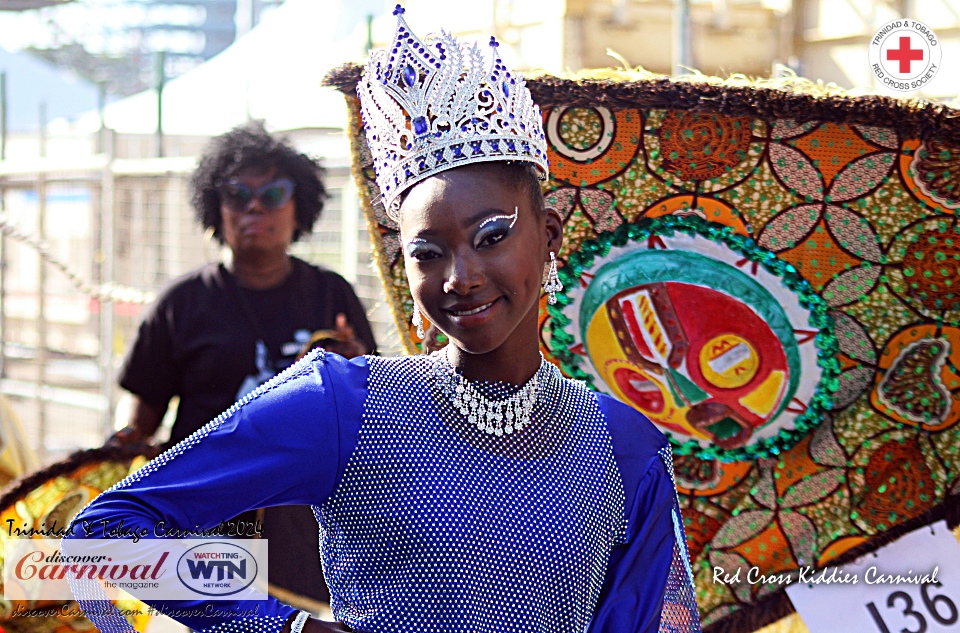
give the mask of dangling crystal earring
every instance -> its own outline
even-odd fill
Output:
[[[550,256],[551,261],[550,263],[546,281],[543,286],[544,290],[548,296],[548,303],[552,305],[557,304],[556,293],[563,290],[563,286],[558,277],[557,266],[555,257],[555,253],[551,251]]]
[[[418,305],[414,302],[412,320],[412,324],[415,326],[417,335],[421,340],[425,338],[425,333],[423,327],[423,321],[419,309]]]

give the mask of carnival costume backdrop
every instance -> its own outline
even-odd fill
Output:
[[[527,79],[527,84],[542,111],[549,144],[550,180],[543,184],[546,200],[565,220],[565,244],[558,257],[563,288],[555,306],[541,305],[542,352],[566,373],[641,410],[669,436],[674,447],[676,475],[704,626],[750,631],[791,611],[780,584],[713,584],[712,566],[756,568],[765,576],[838,563],[881,545],[907,529],[945,515],[960,484],[960,235],[960,113],[941,106],[874,97],[847,97],[708,81],[675,82],[610,71],[601,77]],[[355,172],[376,244],[380,269],[409,351],[417,350],[398,230],[381,205],[354,91],[361,69],[348,65],[327,77],[346,94],[351,117]]]

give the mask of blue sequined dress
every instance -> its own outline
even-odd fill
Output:
[[[638,412],[575,381],[558,380],[530,427],[509,437],[490,437],[470,426],[444,423],[458,418],[429,385],[434,360],[427,357],[345,359],[318,351],[94,501],[75,519],[97,525],[154,526],[158,523],[205,529],[250,508],[286,504],[311,504],[320,525],[321,549],[334,615],[352,629],[366,633],[624,633],[700,630],[672,471],[670,451],[665,438]],[[196,630],[278,632],[296,610],[273,599],[257,603],[256,616],[240,619],[200,616],[179,619]],[[133,631],[124,619],[99,604],[82,603],[101,631]],[[159,602],[163,612],[204,605],[200,602]],[[219,602],[216,611],[249,611],[250,604]]]

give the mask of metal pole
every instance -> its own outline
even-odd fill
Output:
[[[689,72],[693,65],[690,41],[690,27],[689,0],[674,0],[673,41],[673,53],[672,74],[675,76]]]
[[[912,18],[916,13],[914,0],[899,0],[898,5],[899,13],[902,18]],[[869,28],[877,28],[876,25],[871,24]]]
[[[368,14],[366,20],[367,49],[368,52],[373,49],[373,28],[374,14]]]
[[[37,404],[38,410],[37,421],[39,442],[38,451],[40,460],[45,461],[47,439],[45,397],[47,350],[47,328],[45,295],[46,291],[46,262],[41,253],[38,266],[38,306],[37,381]],[[38,202],[38,211],[37,220],[39,241],[45,244],[46,240],[45,222],[46,208],[46,171],[42,165],[37,176]],[[46,102],[40,102],[40,113],[39,152],[41,158],[46,158],[47,111]]]
[[[6,242],[5,235],[0,232],[0,379],[5,378],[6,374],[5,342],[6,338],[6,273],[7,269],[6,262]],[[6,78],[6,71],[1,71],[0,76],[0,161],[6,161],[7,126],[8,110]],[[0,213],[5,214],[5,188],[0,185]]]
[[[235,21],[236,25],[236,39],[239,39],[247,33],[253,28],[253,0],[237,0],[236,5]]]
[[[97,135],[97,145],[96,150],[99,154],[104,151],[105,110],[107,89],[106,91],[106,83],[102,82],[98,84],[98,109],[99,127]]]
[[[8,113],[7,88],[6,81],[6,71],[0,71],[0,160],[6,160],[7,127]]]
[[[807,0],[792,0],[790,8],[791,21],[790,25],[791,33],[791,44],[790,46],[791,58],[796,60],[796,64],[792,67],[798,75],[803,76],[805,71],[804,62],[807,53],[806,42],[804,38],[804,33],[807,27],[806,16],[807,11],[806,6]],[[869,75],[871,79],[875,79],[875,75],[871,72]]]
[[[157,98],[157,118],[156,141],[156,157],[164,157],[163,139],[164,137],[163,129],[162,100],[165,78],[165,53],[161,51],[157,53],[156,62]]]
[[[246,29],[240,32],[239,28],[236,35],[237,39],[253,30],[256,25],[256,0],[247,0],[249,6],[238,0],[237,7],[238,12],[245,12],[249,10],[247,17],[248,23]],[[251,82],[249,76],[245,80],[245,98],[246,102],[245,106],[246,120],[248,121],[252,120],[251,105]]]
[[[45,101],[39,103],[39,119],[40,123],[39,132],[39,156],[44,159],[47,155],[47,105]]]
[[[104,152],[107,157],[107,162],[102,174],[99,217],[101,250],[103,259],[100,269],[100,284],[113,281],[115,272],[114,267],[114,191],[115,183],[112,163],[115,156],[115,132],[110,129],[105,129],[103,134],[104,142]],[[104,297],[100,302],[100,343],[101,389],[107,404],[103,422],[103,437],[109,436],[113,428],[114,373],[113,352],[114,314],[112,301]]]

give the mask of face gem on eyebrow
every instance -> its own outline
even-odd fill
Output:
[[[490,217],[484,220],[479,226],[479,228],[482,228],[489,223],[502,219],[507,219],[511,220],[509,228],[513,228],[514,225],[517,220],[518,216],[518,207],[515,207],[514,213],[509,215],[498,215]]]
[[[426,243],[427,240],[417,237],[409,240],[406,244],[409,245],[422,243]]]

